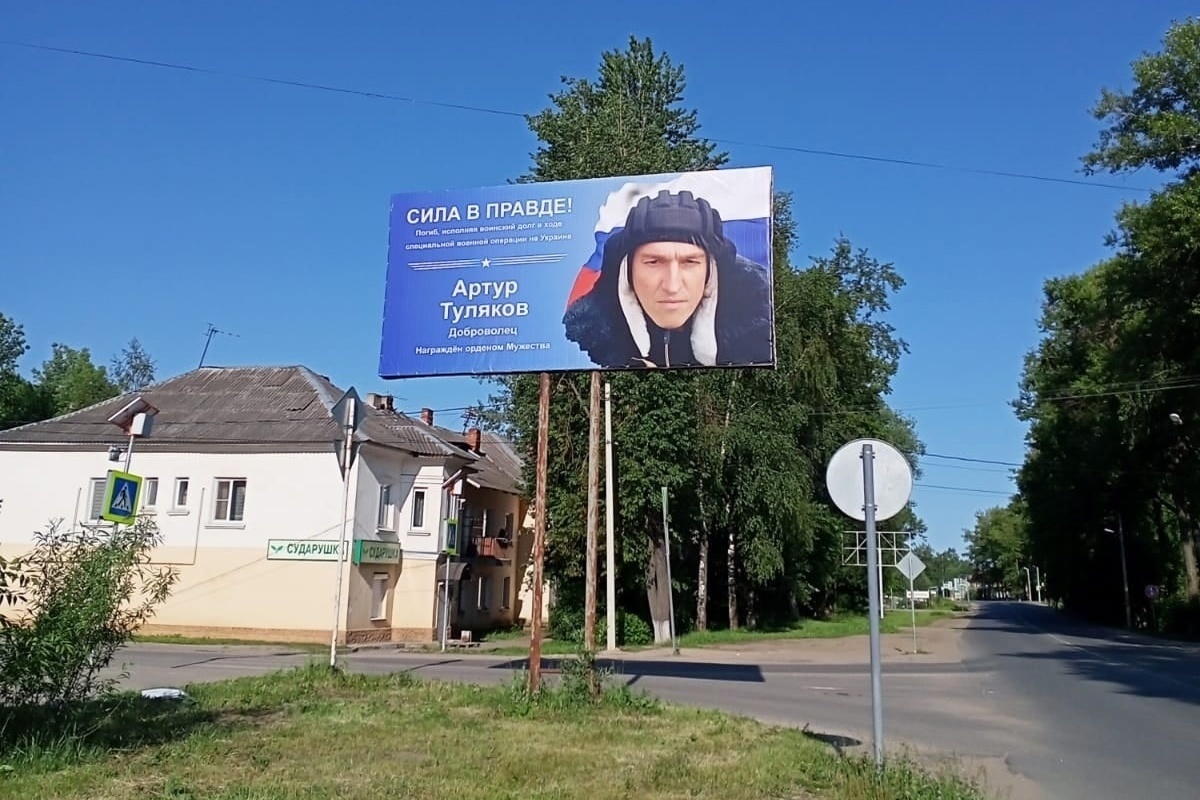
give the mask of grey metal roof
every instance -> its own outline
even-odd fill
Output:
[[[285,451],[330,447],[342,436],[330,410],[344,392],[327,379],[302,366],[278,367],[202,367],[133,393],[127,394],[48,420],[0,431],[0,449],[35,449],[39,447],[102,445],[124,442],[124,434],[107,419],[139,395],[158,409],[151,437],[138,445],[158,450],[200,446],[213,451],[223,446],[262,445]],[[439,438],[420,423],[397,412],[368,407],[357,439],[423,456],[457,457],[468,462],[476,458]]]
[[[512,494],[522,494],[523,463],[510,442],[492,432],[481,432],[479,459],[470,465],[473,472],[467,479],[482,487]],[[415,420],[423,428],[432,432],[440,438],[471,454],[467,434]]]

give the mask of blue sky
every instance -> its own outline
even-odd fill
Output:
[[[452,4],[268,2],[245,4],[46,2],[0,6],[1,39],[518,112],[542,109],[563,75],[593,76],[602,50],[625,47],[628,35],[649,36],[688,71],[687,103],[699,109],[704,135],[743,144],[727,144],[733,166],[774,165],[777,188],[794,192],[802,257],[826,252],[839,233],[897,267],[907,281],[890,317],[910,346],[891,403],[911,413],[931,454],[1020,462],[1024,430],[1010,412],[1024,354],[1035,342],[1043,279],[1084,269],[1107,254],[1102,241],[1121,202],[1141,198],[1154,177],[1095,179],[1130,187],[1114,190],[787,152],[753,145],[773,144],[1075,179],[1098,128],[1087,112],[1104,86],[1127,86],[1130,60],[1157,47],[1168,24],[1191,10],[1184,2],[919,3],[765,3],[724,6],[720,17],[694,3],[514,4],[515,14],[481,1]],[[145,66],[0,44],[0,310],[24,324],[32,348],[24,367],[40,364],[56,340],[89,348],[104,362],[136,335],[157,359],[161,377],[196,367],[208,322],[238,336],[214,338],[207,364],[307,364],[344,386],[392,392],[403,410],[460,408],[487,395],[471,378],[383,382],[376,377],[390,193],[500,184],[526,171],[535,142],[520,118]],[[957,546],[976,510],[1003,501],[1012,486],[1002,466],[929,457],[914,497],[936,547]],[[460,425],[458,410],[438,414],[446,425]]]

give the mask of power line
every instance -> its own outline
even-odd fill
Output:
[[[1013,467],[1021,467],[1022,464],[1011,462],[951,455],[947,455],[927,452],[921,455],[924,457],[985,464]]]
[[[984,494],[1008,496],[1012,496],[1016,492],[979,489],[967,487],[950,486],[935,484],[930,484],[916,481],[915,486],[930,489]]]
[[[525,113],[493,107],[447,102],[325,84],[230,71],[185,64],[132,57],[10,40],[0,40],[0,44],[28,49],[216,76],[357,96],[370,99],[394,101],[523,119],[529,117]],[[1097,188],[1150,193],[1148,188],[1076,179],[947,164],[935,162],[787,145],[718,138],[711,138],[713,142],[731,146],[750,147],[817,156],[990,176]]]

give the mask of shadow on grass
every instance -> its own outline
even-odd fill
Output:
[[[120,751],[129,751],[186,738],[203,729],[231,726],[269,714],[271,709],[260,708],[214,711],[200,708],[190,699],[149,699],[137,694],[118,694],[66,708],[29,707],[0,711],[0,764],[11,769],[53,770]]]

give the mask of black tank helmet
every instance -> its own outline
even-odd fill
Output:
[[[724,237],[722,220],[719,213],[703,198],[695,198],[691,191],[681,191],[676,194],[663,190],[653,197],[642,197],[628,213],[624,228],[616,237],[615,247],[606,247],[604,266],[618,266],[620,259],[632,254],[637,247],[648,242],[671,241],[696,245],[702,247],[721,263],[735,256],[735,249],[732,243]]]

